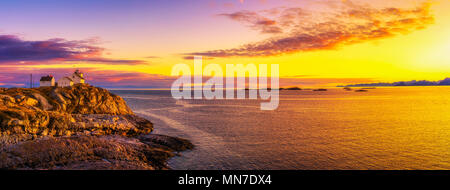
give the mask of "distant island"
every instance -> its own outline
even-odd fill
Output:
[[[406,81],[402,81],[390,83],[370,83],[356,84],[346,85],[345,86],[341,85],[336,87],[366,87],[381,86],[379,87],[388,86],[450,86],[450,78],[446,78],[446,79],[439,81],[430,81],[424,80],[416,81],[418,80]]]
[[[279,88],[279,90],[303,90],[301,88],[297,87],[288,87],[284,88]]]
[[[308,90],[317,91],[315,92],[320,91],[328,91],[328,90],[323,88],[315,89],[303,89],[299,87],[293,86],[295,87],[288,87],[280,88],[277,90],[284,91],[303,91],[301,90],[310,91]],[[270,87],[269,90],[271,90]]]

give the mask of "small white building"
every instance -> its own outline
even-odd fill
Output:
[[[85,80],[83,76],[83,72],[82,74],[79,70],[76,70],[70,77],[74,83],[75,84],[81,84],[79,83],[84,84],[85,82]]]
[[[78,70],[76,70],[72,75],[59,79],[57,85],[60,87],[67,87],[72,86],[76,84],[84,84],[85,82],[85,80],[82,73]]]
[[[58,80],[58,87],[69,87],[74,85],[74,83],[72,79],[68,77],[64,77]]]
[[[49,75],[41,77],[40,82],[40,87],[48,87],[55,86],[55,80],[53,76],[52,75]]]

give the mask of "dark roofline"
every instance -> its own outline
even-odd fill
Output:
[[[52,81],[53,78],[54,80],[54,77],[49,75],[47,76],[45,76],[41,77],[40,81]]]
[[[72,82],[74,81],[69,77],[63,77],[62,79],[66,78]]]
[[[75,72],[74,74],[80,78],[80,79],[84,79],[84,77],[80,76],[80,73]]]

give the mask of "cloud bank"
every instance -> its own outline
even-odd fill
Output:
[[[66,61],[70,62],[74,61],[93,62],[97,62],[105,64],[143,64],[146,62],[139,60],[130,60],[112,59],[104,58],[103,55],[105,49],[96,45],[99,41],[95,39],[72,41],[58,38],[40,41],[27,41],[13,35],[0,35],[0,63],[17,64],[23,62],[32,62],[26,64],[39,64],[39,62],[54,61]]]
[[[306,10],[300,7],[288,8],[279,8],[257,12],[247,11],[242,11],[220,15],[244,24],[259,32],[273,35],[269,39],[259,42],[247,44],[237,48],[216,50],[201,52],[188,53],[188,55],[196,55],[210,57],[246,57],[269,56],[280,55],[300,52],[333,49],[346,45],[360,43],[407,34],[419,30],[423,29],[434,23],[434,16],[429,12],[430,4],[426,3],[414,8],[398,8],[394,7],[376,8],[365,5],[360,5],[356,4],[351,1],[342,1],[341,3],[333,5],[334,11],[326,12],[317,12]]]

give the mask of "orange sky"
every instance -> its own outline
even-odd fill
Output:
[[[5,75],[0,78],[0,84],[11,82],[7,75],[15,72],[26,73],[35,70],[39,73],[61,70],[67,72],[76,67],[90,71],[93,79],[130,84],[141,79],[153,83],[169,77],[173,65],[180,63],[193,64],[193,60],[184,58],[194,55],[202,55],[209,58],[203,63],[232,64],[280,64],[280,75],[289,85],[297,83],[306,85],[305,81],[315,81],[307,84],[322,86],[360,82],[411,80],[439,80],[450,76],[450,12],[450,2],[442,0],[431,1],[423,0],[400,0],[395,2],[383,0],[321,0],[299,1],[293,0],[277,1],[273,0],[235,1],[206,0],[193,3],[188,1],[172,2],[159,1],[148,3],[137,1],[125,5],[113,3],[103,11],[93,12],[88,19],[86,15],[80,15],[84,20],[67,16],[70,22],[65,21],[62,5],[44,4],[43,8],[60,10],[53,13],[22,14],[18,12],[7,14],[13,20],[0,29],[0,35],[10,35],[9,40],[14,36],[18,45],[40,41],[47,46],[40,45],[35,57],[0,55],[1,66]],[[41,55],[43,51],[52,51],[53,43],[65,51],[61,53]],[[13,7],[21,11],[20,4],[1,5],[0,7]],[[74,8],[89,12],[87,5]],[[53,38],[60,38],[66,41],[45,41]],[[108,71],[114,79],[107,79]],[[28,12],[39,10],[22,10]],[[66,49],[70,49],[68,57]]]

